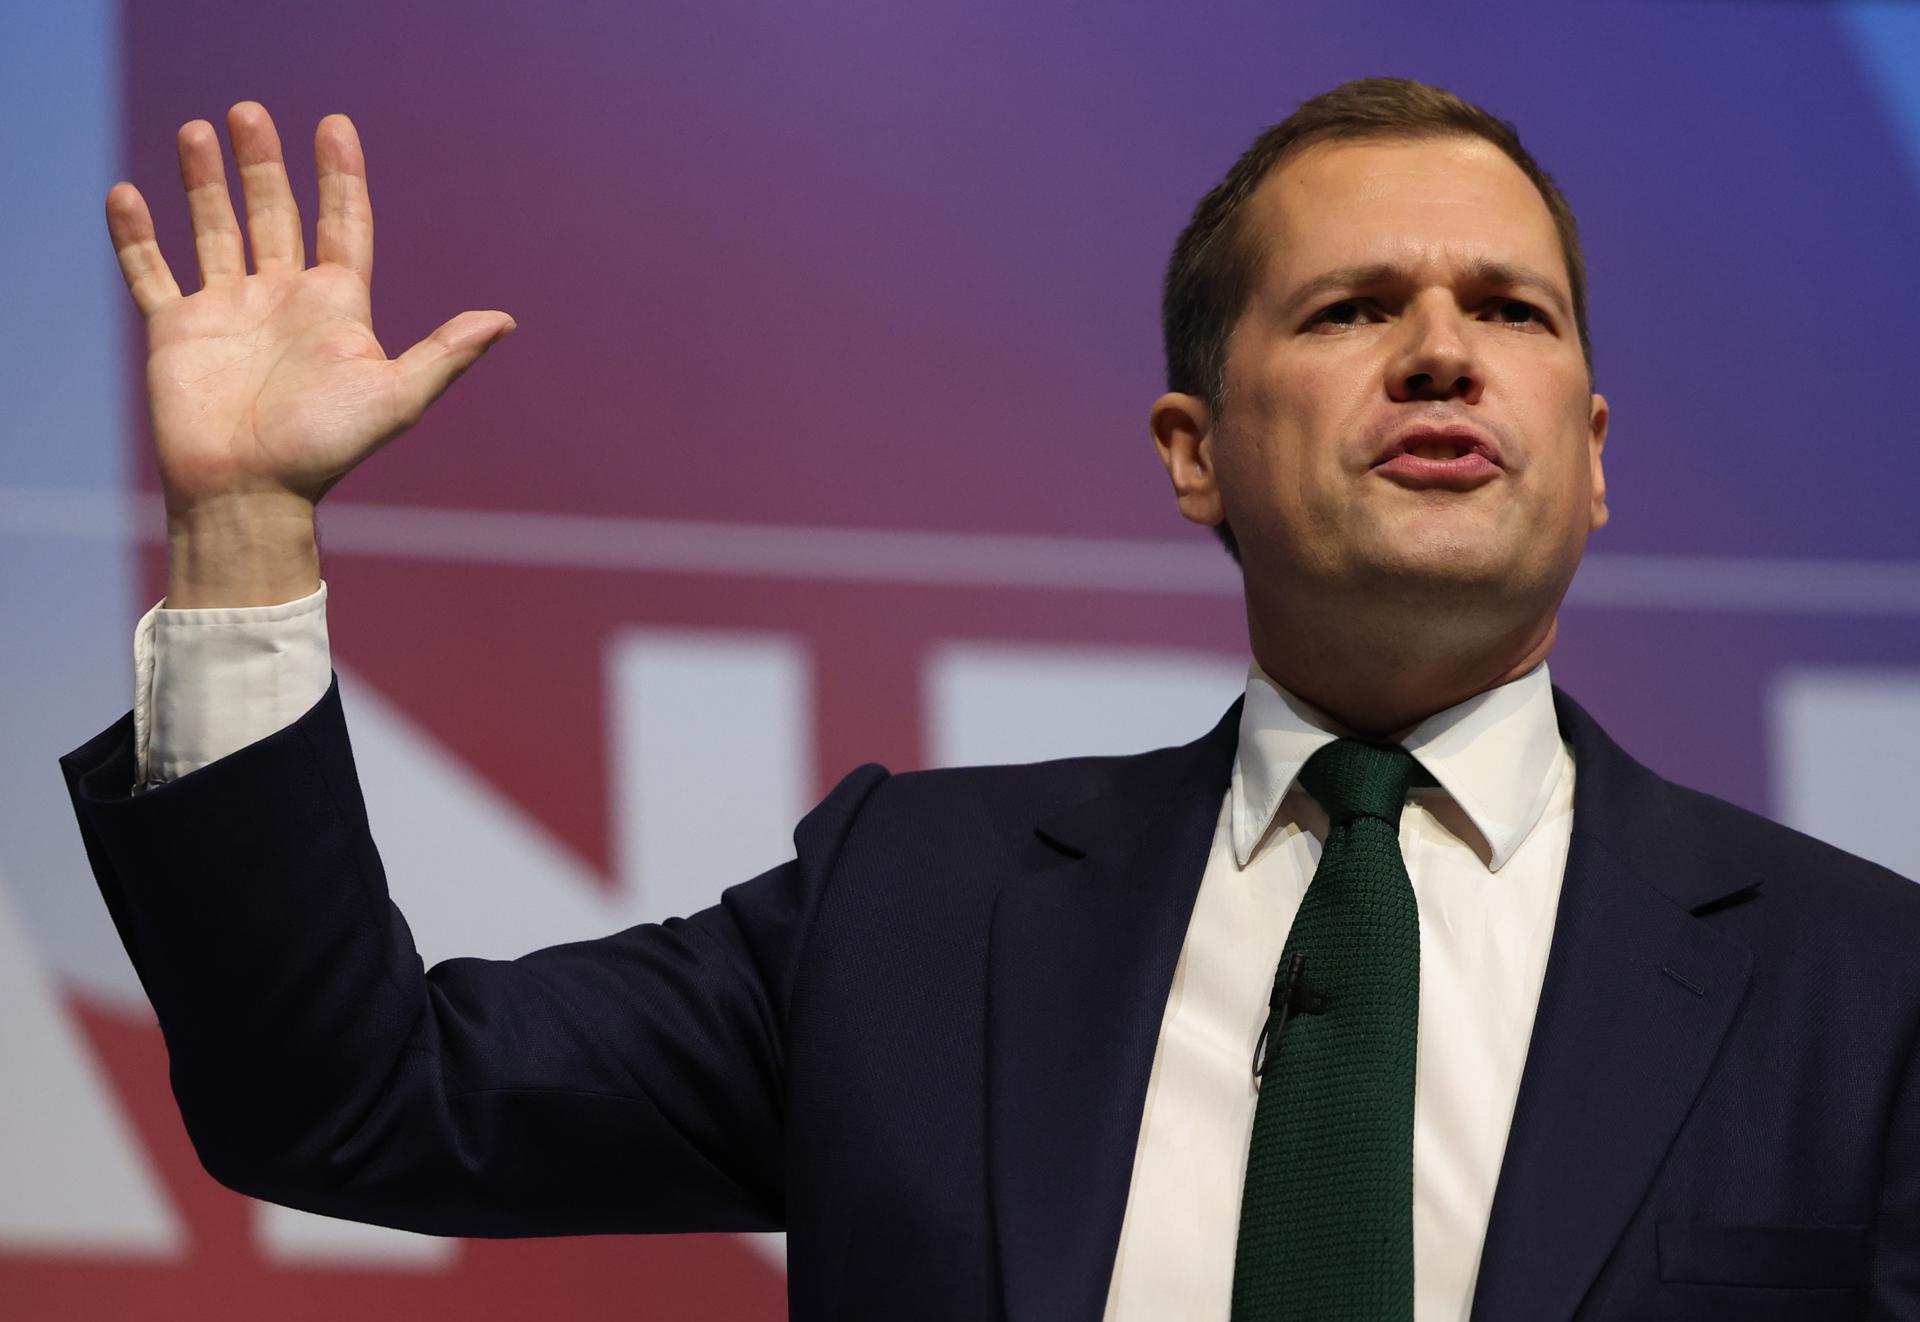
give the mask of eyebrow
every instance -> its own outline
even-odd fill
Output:
[[[1406,269],[1391,263],[1371,263],[1337,268],[1315,277],[1294,291],[1282,307],[1281,318],[1291,320],[1316,298],[1337,290],[1394,283],[1407,283]],[[1514,288],[1531,288],[1545,295],[1558,314],[1571,322],[1572,314],[1565,297],[1551,278],[1527,265],[1491,259],[1481,259],[1462,269],[1461,274],[1466,283]]]

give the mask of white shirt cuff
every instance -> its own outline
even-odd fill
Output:
[[[264,607],[171,610],[162,601],[144,615],[136,628],[134,652],[136,781],[133,792],[183,776],[292,724],[324,696],[332,681],[325,607],[327,591],[324,580],[315,592],[295,601]]]

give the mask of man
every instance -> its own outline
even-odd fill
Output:
[[[108,194],[109,230],[150,333],[150,391],[171,536],[168,600],[142,622],[137,710],[62,761],[97,879],[166,1031],[177,1098],[207,1168],[237,1189],[328,1213],[443,1233],[495,1235],[787,1227],[795,1318],[1387,1318],[1920,1317],[1920,889],[1872,865],[1652,775],[1550,684],[1544,658],[1588,532],[1604,524],[1607,402],[1592,390],[1582,262],[1571,211],[1505,124],[1437,88],[1372,78],[1318,96],[1262,137],[1196,211],[1167,276],[1169,383],[1150,420],[1183,516],[1220,529],[1243,566],[1254,662],[1245,699],[1194,744],[1137,756],[894,775],[853,772],[797,828],[795,857],[691,917],[499,963],[455,959],[423,975],[369,839],[326,652],[313,506],[514,325],[503,312],[466,312],[390,363],[369,330],[370,218],[358,141],[343,117],[320,124],[318,265],[308,268],[272,122],[251,102],[229,114],[257,267],[248,275],[212,126],[186,125],[179,146],[205,288],[182,298],[131,185]]]

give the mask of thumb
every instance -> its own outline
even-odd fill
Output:
[[[453,381],[494,344],[514,330],[518,323],[502,311],[467,311],[453,317],[395,359],[397,402],[409,421],[415,420]]]

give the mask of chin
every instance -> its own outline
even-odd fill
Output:
[[[1390,547],[1377,547],[1363,560],[1358,577],[1373,591],[1389,594],[1404,593],[1409,599],[1426,603],[1450,600],[1462,606],[1475,605],[1536,603],[1549,596],[1556,600],[1564,594],[1578,558],[1577,550],[1570,563],[1564,546],[1537,541],[1519,545],[1492,539],[1431,535]]]
[[[1501,540],[1487,536],[1484,528],[1454,528],[1429,524],[1408,535],[1406,530],[1395,530],[1403,534],[1368,547],[1356,548],[1356,559],[1370,578],[1464,584],[1501,580],[1512,576],[1527,560],[1525,553]]]

